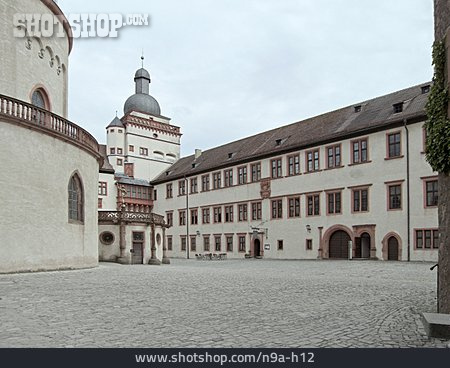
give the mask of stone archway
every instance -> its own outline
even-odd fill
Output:
[[[326,258],[325,259],[329,258],[330,252],[330,240],[333,234],[338,231],[342,231],[346,233],[351,241],[352,241],[354,245],[354,239],[353,231],[349,228],[344,225],[333,225],[324,233],[322,243],[322,258]],[[354,251],[354,246],[353,247],[353,253]]]
[[[252,257],[256,257],[260,258],[263,257],[264,253],[263,237],[259,234],[257,235],[253,235],[251,240],[250,247],[250,256]]]
[[[395,238],[397,242],[398,246],[398,260],[401,261],[402,259],[402,242],[401,238],[397,233],[393,232],[389,232],[389,233],[385,235],[382,241],[382,259],[384,260],[388,260],[389,242],[390,238]],[[392,245],[392,240],[391,242],[391,247]]]

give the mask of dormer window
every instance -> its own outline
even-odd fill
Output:
[[[198,163],[192,163],[192,168],[196,168],[198,165]]]
[[[425,94],[430,92],[430,85],[425,85],[427,86],[422,86],[421,89],[421,93],[424,94]]]
[[[169,176],[171,173],[171,171],[166,171],[166,176]]]
[[[279,146],[283,144],[286,140],[286,138],[282,139],[276,139],[276,146]]]
[[[361,112],[361,105],[356,105],[358,106],[354,106],[354,112],[356,113]]]
[[[393,105],[394,114],[395,113],[399,113],[403,111],[403,102],[399,102],[401,103],[397,103]]]
[[[228,159],[230,159],[234,157],[235,155],[234,151],[233,153],[228,153]]]

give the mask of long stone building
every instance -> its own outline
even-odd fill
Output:
[[[166,222],[171,226],[166,235],[169,257],[185,257],[189,254],[224,253],[233,258],[256,257],[287,259],[345,258],[367,258],[385,260],[407,260],[428,261],[437,259],[437,177],[425,160],[424,151],[425,134],[424,125],[426,118],[424,109],[431,83],[422,84],[246,138],[180,159],[151,182],[159,196],[154,203],[154,212],[166,215]]]

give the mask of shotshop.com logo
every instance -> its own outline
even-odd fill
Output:
[[[130,14],[124,15],[116,13],[108,14],[104,13],[98,14],[69,14],[66,21],[65,17],[48,14],[32,14],[18,13],[13,15],[14,32],[14,36],[19,38],[30,37],[66,37],[63,24],[68,22],[73,34],[73,38],[94,38],[98,37],[105,38],[114,38],[118,37],[118,30],[127,26],[150,26],[150,18],[148,14]]]

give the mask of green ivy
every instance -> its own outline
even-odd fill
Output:
[[[446,59],[445,39],[442,41],[436,41],[433,45],[432,57],[434,68],[433,84],[430,93],[426,108],[427,117],[426,128],[427,137],[426,142],[426,158],[435,172],[450,173],[450,122],[448,115],[449,92],[445,81]]]

